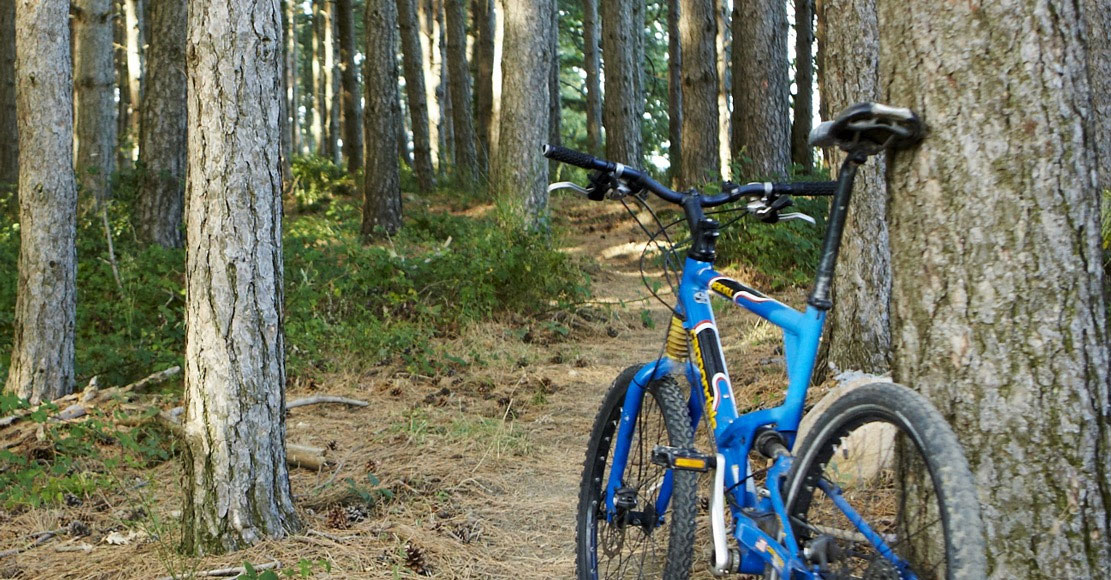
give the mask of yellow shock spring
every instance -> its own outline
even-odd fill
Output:
[[[671,319],[667,340],[666,353],[668,357],[679,361],[686,360],[688,356],[687,334],[682,325],[682,321],[678,317],[673,315]]]

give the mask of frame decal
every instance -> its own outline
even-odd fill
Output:
[[[711,428],[716,428],[717,424],[716,417],[723,393],[731,393],[731,385],[725,369],[725,364],[716,325],[711,321],[701,321],[691,331],[691,342],[694,362],[698,369],[705,399],[706,411],[706,418]]]
[[[728,277],[720,276],[710,280],[709,286],[711,290],[726,298],[739,304],[741,299],[756,303],[772,301],[773,299],[756,290]]]

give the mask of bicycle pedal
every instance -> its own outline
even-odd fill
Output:
[[[701,472],[707,472],[715,467],[716,461],[714,457],[697,451],[693,449],[656,445],[652,452],[652,464],[674,469]]]

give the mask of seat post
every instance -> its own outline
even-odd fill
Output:
[[[867,161],[868,154],[860,150],[850,152],[841,166],[838,176],[836,193],[833,199],[828,221],[828,225],[822,247],[820,260],[813,289],[808,299],[808,304],[820,310],[827,311],[832,308],[830,291],[855,178],[858,167]]]

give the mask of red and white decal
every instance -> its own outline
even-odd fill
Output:
[[[712,378],[711,383],[713,390],[713,407],[715,411],[718,409],[721,399],[721,393],[728,390],[729,386],[729,381],[727,376],[723,373],[717,373]]]
[[[699,322],[695,325],[691,332],[696,336],[702,331],[708,329],[714,329],[716,333],[716,330],[715,324],[712,321],[707,320]]]

